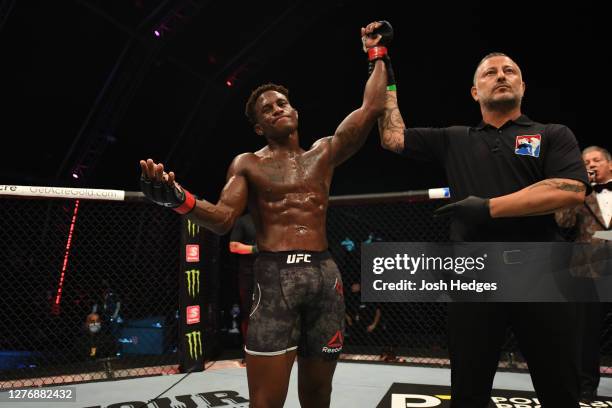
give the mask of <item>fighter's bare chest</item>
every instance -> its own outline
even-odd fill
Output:
[[[327,169],[321,158],[315,155],[302,155],[293,157],[280,159],[261,159],[257,164],[252,167],[250,177],[251,181],[258,186],[267,189],[289,189],[315,185],[328,178],[329,169]]]

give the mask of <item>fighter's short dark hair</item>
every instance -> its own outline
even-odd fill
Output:
[[[251,123],[252,124],[256,124],[256,118],[255,105],[258,98],[262,93],[269,91],[275,91],[280,93],[284,95],[288,100],[289,90],[283,86],[271,83],[267,83],[260,86],[253,90],[248,99],[245,109],[245,114]]]

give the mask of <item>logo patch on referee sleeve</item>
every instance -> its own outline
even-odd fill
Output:
[[[524,135],[516,136],[515,145],[515,154],[519,155],[530,156],[538,158],[540,154],[541,137],[540,133],[535,135]]]

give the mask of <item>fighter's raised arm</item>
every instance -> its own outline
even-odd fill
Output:
[[[378,127],[382,146],[386,149],[399,153],[403,150],[404,144],[404,133],[405,125],[399,109],[398,105],[394,74],[388,55],[385,59],[387,74],[387,86],[384,105],[383,112],[378,118]],[[361,30],[361,37],[364,51],[369,53],[369,50],[379,45],[386,46],[393,36],[393,31],[388,22],[382,21],[374,21]]]
[[[244,164],[248,159],[249,154],[243,154],[236,157],[228,169],[227,180],[217,204],[213,204],[205,200],[196,200],[194,196],[177,183],[173,172],[165,173],[163,164],[155,162],[151,159],[140,161],[142,171],[141,180],[141,188],[146,197],[157,204],[172,208],[180,214],[184,214],[198,224],[220,235],[227,233],[244,210],[247,202],[248,191],[246,179],[242,171]]]
[[[384,106],[385,91],[387,84],[387,70],[385,64],[389,63],[386,46],[392,38],[380,34],[376,35],[376,30],[381,27],[391,29],[389,22],[375,22],[361,29],[364,51],[368,53],[368,58],[373,67],[370,77],[366,84],[361,107],[349,114],[340,124],[331,138],[332,161],[335,166],[339,165],[359,150],[364,143],[376,120],[382,113]]]

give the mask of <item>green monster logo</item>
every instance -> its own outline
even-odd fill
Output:
[[[199,294],[200,288],[200,269],[192,269],[185,271],[187,282],[187,287],[188,293],[190,297],[195,298]]]
[[[200,226],[197,225],[190,220],[187,220],[187,228],[188,236],[191,237],[195,237],[200,231]]]
[[[184,334],[187,338],[189,350],[189,354],[190,358],[194,360],[202,356],[203,353],[202,348],[202,344],[201,331],[194,331]]]

